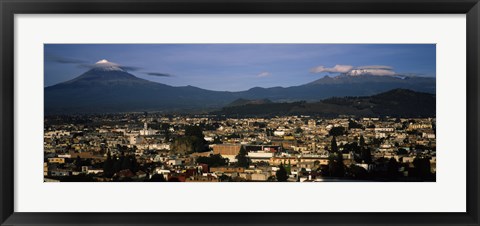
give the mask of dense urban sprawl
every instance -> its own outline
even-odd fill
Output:
[[[203,115],[168,115],[140,113],[125,114],[84,115],[70,116],[49,116],[45,117],[44,140],[44,182],[69,181],[86,181],[185,182],[277,182],[368,181],[435,181],[436,165],[436,147],[435,118],[355,118],[349,117],[327,118],[319,118],[311,116],[282,116],[267,118],[237,118]]]

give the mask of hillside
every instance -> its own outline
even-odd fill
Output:
[[[436,100],[435,95],[426,93],[417,92],[405,89],[394,89],[377,95],[358,97],[338,97],[326,99],[318,102],[308,103],[304,101],[300,102],[286,103],[272,103],[257,105],[252,105],[234,106],[226,107],[219,111],[214,112],[215,114],[222,115],[261,116],[294,115],[302,114],[305,115],[315,115],[329,117],[335,117],[341,115],[366,116],[418,117],[435,117],[436,111]]]

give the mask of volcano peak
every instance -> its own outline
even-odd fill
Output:
[[[124,71],[120,65],[109,61],[105,59],[103,59],[95,63],[93,68],[94,70],[103,71]]]

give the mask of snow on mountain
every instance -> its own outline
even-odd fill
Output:
[[[101,71],[126,71],[122,69],[120,65],[109,61],[105,59],[102,59],[94,64],[93,69]]]

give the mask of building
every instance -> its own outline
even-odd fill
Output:
[[[228,158],[229,160],[229,162],[235,162],[237,161],[235,157],[237,156],[241,148],[241,145],[239,144],[218,144],[213,146],[213,154],[219,154],[224,158]]]
[[[48,162],[50,163],[54,163],[63,164],[65,163],[65,158],[48,158]]]
[[[144,129],[142,130],[140,130],[140,135],[145,136],[155,135],[157,132],[158,131],[154,130],[148,128],[148,124],[146,121],[144,124]]]
[[[248,152],[248,156],[252,162],[259,162],[263,161],[265,162],[269,162],[270,158],[272,158],[274,154],[273,152],[269,152],[259,151],[257,152]]]

